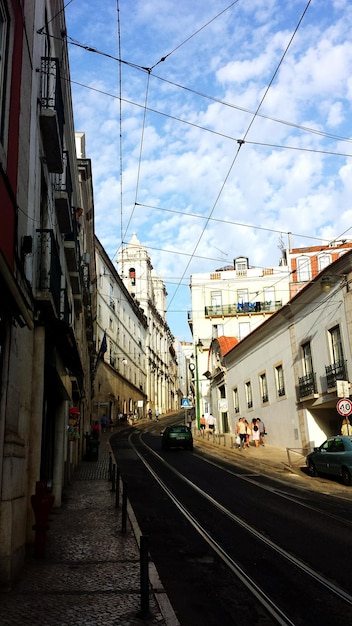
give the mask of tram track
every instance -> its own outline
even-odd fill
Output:
[[[261,553],[265,550],[265,560],[279,562],[277,569],[286,575],[287,580],[297,577],[307,580],[304,586],[314,588],[316,596],[323,597],[333,614],[340,610],[341,606],[348,607],[348,611],[352,612],[352,596],[332,580],[277,544],[265,534],[233,512],[219,501],[184,475],[167,461],[143,440],[143,432],[134,432],[128,437],[131,447],[159,486],[201,537],[231,571],[246,587],[248,591],[277,624],[298,624],[292,618],[289,611],[277,601],[277,593],[270,592],[270,586],[261,584],[253,575],[253,569],[243,565],[243,560],[234,558],[233,550],[216,534],[217,525],[223,528],[225,519],[235,530],[236,536],[240,531],[252,542],[261,545],[253,551]],[[217,514],[217,521],[205,525],[197,513],[197,507],[204,509],[195,503],[193,507],[186,504],[184,496],[185,486],[210,506],[209,519]],[[295,504],[309,510],[309,505],[280,492],[270,487],[270,492],[278,497],[291,500]],[[266,488],[245,476],[233,474],[237,479],[249,481],[261,489]],[[195,500],[195,495],[190,495],[189,501]],[[347,521],[339,518],[339,524]],[[177,491],[182,492],[182,496],[177,495]],[[174,487],[177,483],[183,487]],[[223,471],[223,467],[217,466]]]

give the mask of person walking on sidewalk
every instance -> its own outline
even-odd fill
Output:
[[[160,414],[158,409],[156,409],[155,412],[155,421],[158,422],[159,422],[159,414]]]
[[[99,422],[96,420],[93,424],[91,430],[92,435],[94,439],[99,439],[100,431]]]
[[[257,423],[257,419],[255,418],[253,418],[252,423],[252,439],[255,444],[255,447],[259,447],[260,441],[260,436],[259,427]]]
[[[206,428],[207,423],[205,417],[205,415],[203,414],[200,419],[200,429],[202,433],[203,437],[204,436],[204,432]]]
[[[266,435],[265,429],[265,425],[263,421],[262,421],[260,417],[257,421],[258,427],[259,427],[260,439],[260,444],[263,446],[265,446],[265,433]]]
[[[246,433],[245,447],[250,448],[250,442],[252,434],[251,426],[249,424],[247,420],[248,419],[245,419]]]
[[[207,420],[208,426],[209,431],[214,434],[215,430],[215,426],[216,420],[214,416],[210,413]]]
[[[240,450],[241,452],[243,448],[244,449],[246,442],[246,422],[245,418],[240,417],[236,425],[236,432],[240,439]]]

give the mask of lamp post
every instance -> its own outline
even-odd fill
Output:
[[[195,345],[195,352],[196,372],[195,370],[196,376],[196,411],[197,427],[199,431],[200,429],[200,402],[199,383],[198,360],[198,351],[201,353],[203,349],[203,345],[200,339],[199,339],[197,343]]]

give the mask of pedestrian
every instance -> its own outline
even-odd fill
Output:
[[[259,428],[259,433],[260,445],[265,446],[265,438],[266,430],[265,425],[261,418],[257,419],[257,421]]]
[[[152,419],[153,414],[152,411],[151,407],[148,411],[148,416],[149,420],[153,420]]]
[[[247,420],[245,418],[246,431],[246,435],[245,446],[248,448],[250,448],[250,440],[252,433],[251,427],[250,426]]]
[[[352,435],[352,426],[350,423],[349,419],[347,417],[343,419],[341,427],[341,434],[344,436],[348,436]]]
[[[255,447],[259,447],[260,441],[260,436],[259,427],[257,423],[257,419],[255,418],[253,418],[252,423],[252,439],[255,444]]]
[[[160,410],[156,409],[155,414],[155,421],[158,422],[159,422],[159,411]]]
[[[104,434],[106,432],[106,428],[108,423],[108,419],[105,413],[101,418],[101,430]]]
[[[215,426],[216,420],[212,413],[209,413],[209,415],[207,421],[209,431],[214,434],[215,430]]]
[[[99,439],[100,431],[99,423],[98,421],[94,421],[93,426],[92,424],[91,432],[94,439]]]
[[[245,418],[240,417],[236,425],[236,432],[240,439],[240,452],[244,449],[246,441],[246,427]]]
[[[204,432],[206,428],[207,423],[205,418],[204,414],[203,414],[200,419],[200,429],[201,431],[203,436],[204,436]]]

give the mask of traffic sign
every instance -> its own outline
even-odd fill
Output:
[[[342,398],[337,401],[336,407],[339,414],[343,416],[349,416],[352,412],[352,403],[349,399],[345,398]]]
[[[181,407],[184,408],[193,408],[193,406],[189,399],[190,398],[184,397],[186,398],[182,398],[181,403]]]

